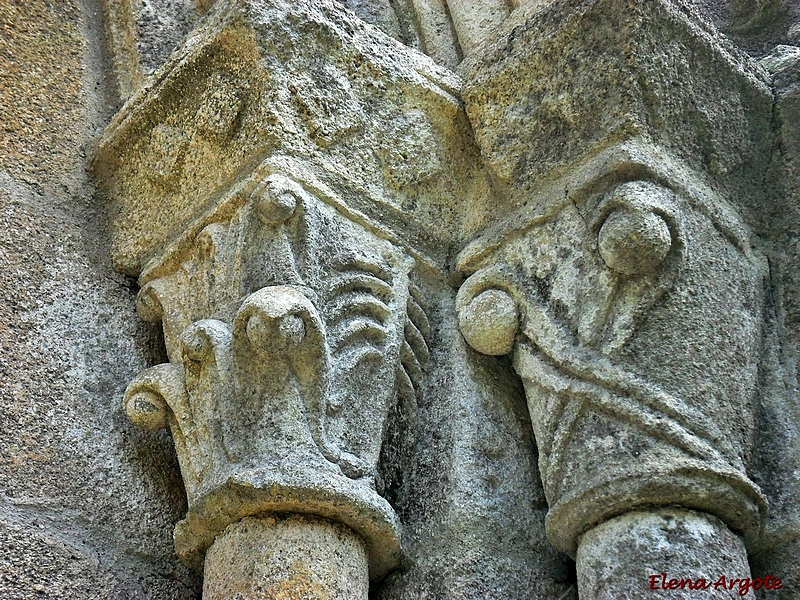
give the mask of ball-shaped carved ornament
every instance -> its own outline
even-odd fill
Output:
[[[503,355],[508,353],[512,350],[518,328],[519,318],[519,312],[516,302],[507,292],[497,289],[488,289],[478,294],[459,310],[458,315],[459,328],[464,338],[470,346],[479,352],[488,355]]]
[[[141,428],[152,431],[164,428],[167,424],[168,407],[163,398],[157,393],[153,391],[144,389],[132,394],[127,400],[125,404],[125,411],[132,423]]]
[[[279,182],[269,180],[254,190],[252,196],[256,213],[259,219],[263,222],[272,225],[279,225],[287,221],[294,213],[298,204],[298,199],[292,191],[284,188]]]
[[[661,216],[649,210],[621,207],[614,210],[606,219],[598,232],[598,249],[603,260],[610,269],[626,275],[640,275],[654,271],[666,257],[672,246],[671,232],[667,224]]]

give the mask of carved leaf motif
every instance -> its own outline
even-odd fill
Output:
[[[326,416],[328,439],[338,456],[338,462],[350,477],[373,476],[382,440],[383,425],[395,395],[394,385],[395,367],[399,360],[404,313],[399,307],[407,293],[407,274],[379,254],[348,251],[334,260],[328,289],[324,295],[326,324],[332,356],[332,380],[340,384],[332,387]]]

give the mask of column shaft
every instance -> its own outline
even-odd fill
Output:
[[[369,585],[367,554],[361,538],[346,526],[318,518],[296,515],[284,516],[262,516],[258,518],[246,518],[229,526],[215,539],[205,558],[203,600],[277,600],[301,598],[310,598],[330,600],[367,600]]]
[[[580,597],[595,600],[636,600],[651,596],[666,600],[754,598],[753,590],[740,580],[750,581],[750,571],[743,541],[717,518],[707,514],[675,508],[662,508],[651,512],[635,511],[607,521],[584,534],[580,540],[576,559]],[[742,596],[742,585],[748,588]]]

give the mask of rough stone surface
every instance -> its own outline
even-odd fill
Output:
[[[783,277],[794,268],[786,251],[793,247],[796,189],[785,178],[797,162],[792,158],[775,161],[774,147],[792,148],[792,118],[776,127],[771,83],[787,113],[791,112],[793,52],[787,47],[762,61],[776,76],[774,81],[680,2],[624,3],[592,2],[536,5],[516,11],[486,50],[462,64],[466,108],[484,158],[516,211],[487,213],[489,227],[460,253],[457,265],[469,277],[459,291],[458,312],[466,324],[481,323],[480,306],[488,323],[494,318],[493,306],[480,302],[481,296],[499,291],[513,297],[521,318],[511,355],[525,386],[549,510],[547,528],[549,540],[565,552],[575,552],[580,534],[617,515],[644,505],[676,504],[715,514],[743,538],[751,553],[784,546],[789,553],[798,530],[790,490],[794,490],[795,426],[782,427],[778,414],[793,422],[794,369],[781,352],[795,353],[783,308],[793,295]],[[476,350],[491,354],[495,350],[467,326],[464,337]],[[678,47],[693,47],[692,64],[673,59]],[[711,563],[726,554],[719,544],[700,553]],[[620,561],[634,577],[636,561]],[[708,426],[729,428],[724,434],[708,430]]]
[[[249,517],[230,526],[218,536],[209,551],[204,572],[203,598],[209,600],[227,600],[233,598],[244,600],[292,600],[300,598],[311,598],[323,600],[367,600],[369,585],[365,548],[361,539],[346,527],[318,519],[294,517],[287,518],[264,516],[260,518]]]
[[[773,598],[781,600],[785,598],[793,600],[798,597],[798,590],[800,590],[800,539],[796,538],[792,541],[780,545],[766,552],[751,558],[752,577],[778,576],[782,579],[783,587],[778,590],[772,590],[760,589],[755,592],[755,597],[759,600],[766,600]]]
[[[466,341],[474,348],[485,354],[493,356],[508,354],[512,349],[518,327],[518,320],[519,316],[516,304],[510,295],[500,290],[489,289],[479,294],[466,306],[459,313],[459,328]]]
[[[760,211],[756,198],[764,197],[763,172],[768,168],[773,146],[771,98],[767,74],[678,1],[664,0],[647,4],[636,1],[586,0],[578,3],[563,1],[520,7],[504,25],[496,41],[460,67],[465,77],[463,93],[478,145],[497,178],[510,186],[509,195],[521,205],[529,197],[532,185],[558,177],[618,141],[639,137],[675,154],[700,176],[706,174],[740,203],[753,202],[753,211]]]
[[[0,493],[0,597],[9,599],[46,598],[196,598],[200,588],[197,578],[174,558],[169,530],[186,505],[177,466],[168,436],[144,437],[126,421],[117,400],[132,374],[161,355],[158,332],[140,322],[131,306],[134,296],[131,281],[114,273],[108,260],[104,213],[95,207],[84,163],[90,141],[109,118],[114,99],[102,92],[108,82],[102,50],[100,5],[89,2],[32,2],[0,3],[0,225]]]
[[[433,347],[424,390],[413,425],[413,446],[404,462],[402,485],[390,497],[404,525],[406,561],[377,591],[378,600],[403,600],[413,598],[465,600],[528,598],[573,600],[578,597],[573,564],[565,555],[556,552],[546,539],[544,529],[546,503],[536,468],[537,457],[522,390],[510,373],[509,365],[494,357],[479,357],[467,347],[456,328],[453,291],[434,288],[429,293],[443,298],[431,311]]]
[[[654,512],[633,512],[610,520],[584,534],[581,539],[577,557],[578,588],[581,596],[598,600],[636,600],[647,597],[686,599],[701,597],[712,599],[755,598],[746,552],[740,538],[733,533],[719,520],[704,514],[677,509],[662,509]],[[685,583],[682,588],[671,582],[674,578]]]
[[[40,192],[46,184],[50,193],[57,192],[62,198],[78,193],[77,182],[83,179],[81,172],[85,155],[86,127],[100,126],[102,117],[92,123],[88,122],[85,94],[95,90],[84,90],[86,40],[80,29],[81,6],[73,1],[55,2],[3,2],[0,8],[0,59],[3,68],[0,72],[0,132],[0,153],[3,169],[17,180],[37,187]],[[101,86],[100,73],[95,72],[92,79]]]
[[[800,598],[800,424],[797,371],[800,342],[800,3],[790,0],[92,0],[0,2],[0,537],[0,598],[199,598],[202,581],[177,559],[206,570],[206,597],[327,597],[326,581],[356,585],[338,595],[383,600],[440,600],[704,597],[700,591],[647,591],[648,575],[747,577],[749,551],[752,577],[782,577],[781,590],[755,590],[757,599]],[[262,567],[274,558],[289,562],[270,575]],[[737,588],[707,597],[742,597]],[[85,174],[87,156],[100,191]]]
[[[494,37],[495,31],[508,15],[509,6],[507,0],[483,0],[479,2],[468,0],[448,0],[448,7],[461,49],[465,56],[476,53],[481,45]]]
[[[189,42],[176,52],[138,102],[129,103],[117,116],[101,141],[94,169],[114,212],[113,257],[118,269],[137,275],[181,233],[195,234],[212,220],[223,218],[217,196],[231,196],[228,206],[242,201],[230,192],[261,160],[312,187],[331,191],[343,200],[343,209],[356,218],[368,217],[370,229],[391,231],[393,236],[442,263],[459,229],[436,227],[440,219],[457,222],[450,199],[464,195],[483,199],[489,189],[475,158],[464,114],[453,92],[459,85],[457,76],[360,21],[333,2],[292,4],[242,1],[219,4]],[[208,135],[208,120],[219,124],[215,135]],[[293,34],[298,18],[304,24],[303,35]],[[161,210],[153,212],[154,198],[160,198]],[[460,166],[445,170],[444,160]]]
[[[162,320],[170,362],[143,371],[129,386],[124,399],[127,414],[144,429],[169,425],[177,447],[189,501],[189,514],[176,531],[176,546],[183,559],[199,568],[203,553],[220,531],[243,516],[269,511],[310,513],[341,520],[366,539],[373,577],[380,580],[399,558],[399,527],[392,509],[375,491],[384,489],[377,470],[387,419],[397,402],[413,402],[428,360],[428,322],[421,293],[409,279],[415,262],[397,247],[347,219],[281,173],[256,173],[248,202],[226,222],[214,222],[203,230],[182,262],[145,283],[140,296],[141,313]]]
[[[790,0],[691,0],[690,4],[718,27],[741,47],[757,57],[771,53],[775,46],[781,44],[789,44],[800,45],[800,5]]]

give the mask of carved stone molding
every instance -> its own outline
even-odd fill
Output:
[[[116,269],[139,276],[150,261],[179,240],[184,230],[196,233],[220,212],[230,209],[219,201],[228,196],[233,204],[243,201],[228,194],[254,166],[271,156],[329,198],[336,198],[344,212],[410,247],[439,270],[459,229],[436,227],[437,218],[451,209],[450,199],[487,197],[489,191],[469,140],[469,126],[456,94],[461,81],[452,73],[365,24],[333,2],[220,1],[141,90],[117,114],[100,141],[93,163],[100,189],[108,199],[114,223],[111,252]],[[155,198],[160,199],[162,210],[152,210]]]

